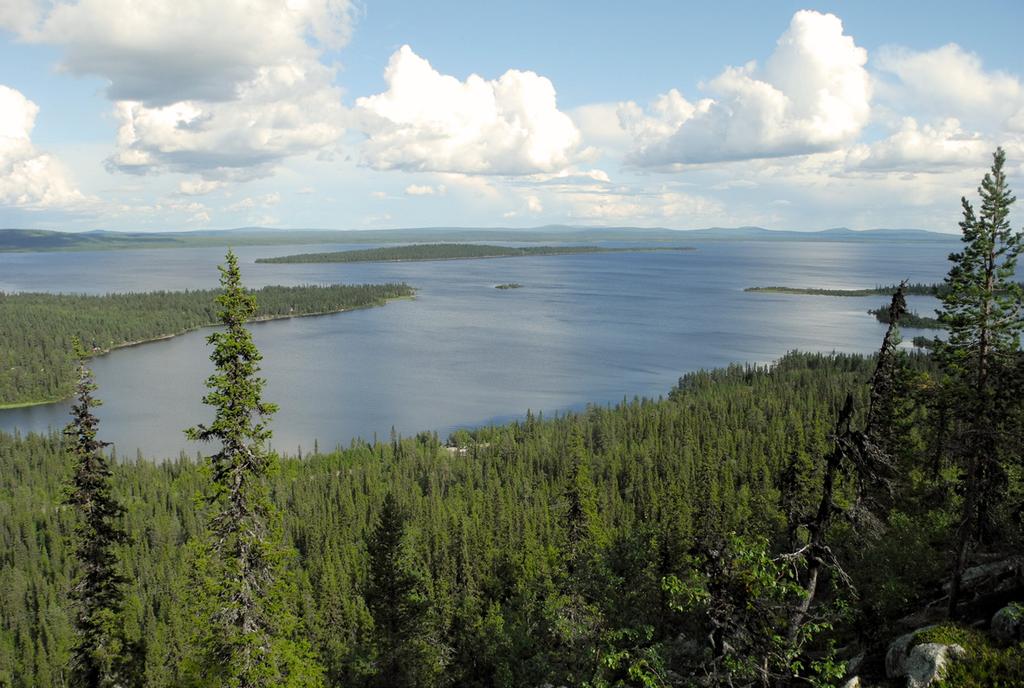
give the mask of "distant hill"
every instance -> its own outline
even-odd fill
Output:
[[[750,227],[679,230],[663,228],[609,227],[583,227],[552,225],[528,229],[434,227],[376,230],[281,229],[250,227],[233,229],[178,232],[119,232],[100,230],[78,233],[44,230],[0,229],[0,252],[25,251],[65,251],[222,246],[352,243],[468,242],[479,241],[523,242],[584,242],[607,241],[647,242],[732,241],[925,242],[950,242],[957,236],[916,229],[879,229],[858,231],[842,228],[808,232]]]

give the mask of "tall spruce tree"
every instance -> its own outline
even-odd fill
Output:
[[[578,420],[570,427],[567,445],[569,475],[564,497],[566,503],[564,515],[565,538],[563,551],[564,575],[553,625],[556,640],[555,645],[564,665],[560,668],[557,661],[552,661],[553,669],[551,677],[555,682],[581,685],[592,679],[596,670],[597,644],[605,622],[596,602],[602,584],[607,582],[605,555],[607,537],[601,526],[598,510],[596,490],[590,474],[590,455],[585,442],[582,421]]]
[[[72,407],[72,420],[65,430],[68,441],[68,450],[74,461],[73,472],[66,490],[65,503],[76,510],[78,519],[75,529],[75,554],[79,569],[79,576],[69,595],[75,604],[74,623],[76,634],[70,670],[72,685],[90,688],[109,688],[131,686],[137,684],[132,644],[125,637],[121,615],[124,602],[124,586],[127,581],[119,567],[117,547],[129,539],[119,523],[125,510],[113,494],[111,483],[112,472],[103,450],[109,444],[97,438],[99,422],[93,410],[102,403],[93,394],[97,389],[92,372],[86,363],[87,354],[76,339],[73,349],[78,360],[77,398]]]
[[[268,478],[276,469],[278,457],[264,446],[272,435],[267,422],[277,407],[261,399],[265,381],[258,376],[261,356],[245,324],[256,312],[255,298],[244,290],[236,256],[229,249],[225,266],[220,267],[222,293],[217,297],[223,329],[208,336],[215,371],[206,382],[209,391],[202,401],[215,409],[215,419],[208,425],[198,425],[185,431],[189,439],[219,443],[219,450],[209,457],[214,489],[209,498],[216,511],[209,523],[213,556],[212,571],[215,605],[211,612],[208,645],[211,666],[206,668],[215,681],[237,688],[266,688],[272,686],[322,686],[322,670],[306,644],[296,637],[297,620],[286,597],[293,586],[285,566],[288,553],[283,546],[279,513],[271,501]]]
[[[373,685],[383,688],[412,688],[433,685],[441,666],[440,648],[431,638],[430,605],[419,577],[410,565],[405,544],[406,514],[392,494],[388,493],[385,498],[378,522],[369,540],[370,569],[366,592],[366,603],[373,617],[377,652],[376,669]]]
[[[961,470],[962,507],[954,547],[949,602],[950,617],[956,614],[963,574],[972,546],[990,530],[994,511],[1000,503],[1005,484],[1008,453],[1021,451],[1015,442],[1007,442],[1007,424],[1012,416],[1012,405],[1000,389],[1017,359],[1024,311],[1021,287],[1013,279],[1022,244],[1022,232],[1013,230],[1008,219],[1014,199],[1005,177],[1005,152],[999,147],[993,155],[993,164],[978,189],[982,204],[978,213],[967,199],[962,197],[962,251],[950,255],[951,266],[943,293],[940,320],[949,327],[949,338],[937,348],[937,357],[947,374],[956,414],[961,420],[953,457]]]

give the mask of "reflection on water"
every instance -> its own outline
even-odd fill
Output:
[[[682,372],[741,361],[768,362],[791,350],[869,352],[877,348],[885,328],[864,312],[886,301],[884,297],[841,298],[743,293],[747,285],[779,285],[854,288],[900,281],[936,282],[944,277],[949,244],[854,244],[778,242],[707,242],[695,252],[577,255],[448,262],[298,265],[253,264],[256,257],[340,247],[249,247],[238,250],[247,285],[405,281],[419,289],[417,298],[370,310],[253,325],[253,333],[265,358],[266,398],[282,407],[273,424],[275,446],[286,451],[347,444],[353,437],[436,430],[444,436],[454,428],[521,416],[527,410],[550,412],[641,396],[664,395]],[[210,366],[203,331],[119,352],[93,361],[101,396],[102,435],[123,453],[165,456],[200,449],[186,441],[181,429],[211,416],[199,401]],[[214,287],[223,249],[201,249],[0,255],[0,282],[4,289],[91,292]],[[0,412],[0,429],[40,430],[65,425],[66,403]],[[911,297],[911,306],[923,313],[935,307],[933,299]],[[522,283],[522,289],[496,290],[495,284]]]

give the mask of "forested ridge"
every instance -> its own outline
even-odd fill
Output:
[[[70,396],[74,382],[74,363],[69,343],[76,337],[93,353],[101,353],[120,346],[167,337],[214,324],[218,321],[214,289],[175,292],[166,291],[100,295],[26,293],[0,294],[0,405],[50,401]],[[380,305],[389,299],[410,296],[414,290],[403,283],[375,285],[340,285],[291,287],[269,286],[254,291],[259,305],[254,319],[269,319],[334,312]]]
[[[888,327],[875,356],[791,353],[771,366],[741,366],[684,375],[664,399],[638,399],[547,419],[529,413],[520,422],[455,432],[444,444],[432,432],[283,460],[267,448],[274,405],[262,397],[261,357],[245,324],[257,308],[229,251],[216,300],[221,327],[207,337],[214,371],[207,380],[207,415],[186,431],[210,452],[197,460],[119,463],[106,454],[94,409],[100,398],[80,346],[76,403],[65,435],[0,438],[0,686],[362,687],[493,686],[683,687],[922,686],[981,688],[1024,685],[1024,291],[1012,279],[1024,234],[1011,229],[1003,152],[999,149],[982,183],[980,211],[963,199],[963,249],[953,254],[939,316],[949,335],[926,354],[902,350],[898,326],[907,310],[904,288],[895,290],[887,311]]]
[[[636,252],[687,251],[695,249],[684,247],[627,248],[591,246],[540,246],[518,247],[478,244],[452,243],[418,244],[322,253],[311,253],[256,259],[256,263],[332,263],[410,261],[423,261],[558,255]]]

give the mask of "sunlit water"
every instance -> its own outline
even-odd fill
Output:
[[[274,446],[288,452],[345,445],[354,437],[387,436],[393,428],[404,436],[429,429],[445,436],[453,429],[516,418],[530,409],[547,413],[666,393],[683,372],[741,362],[771,362],[790,350],[868,352],[877,349],[885,328],[865,312],[885,302],[885,297],[843,298],[743,293],[746,286],[773,285],[855,288],[900,281],[940,282],[947,269],[946,255],[956,244],[853,244],[797,242],[687,242],[700,248],[694,252],[627,253],[389,264],[254,264],[257,257],[344,247],[248,247],[237,250],[248,286],[404,281],[418,289],[416,298],[362,311],[252,325],[255,339],[265,358],[266,398],[281,407],[273,422]],[[184,439],[182,428],[211,418],[211,411],[200,403],[204,380],[211,371],[203,331],[120,351],[92,361],[102,397],[101,435],[123,453],[160,457],[200,449]],[[0,290],[89,292],[215,287],[222,248],[64,253],[0,254]],[[0,430],[43,431],[66,424],[68,403],[0,411]],[[932,298],[911,298],[911,307],[928,314],[936,305]],[[496,290],[495,284],[520,282],[522,289]]]

